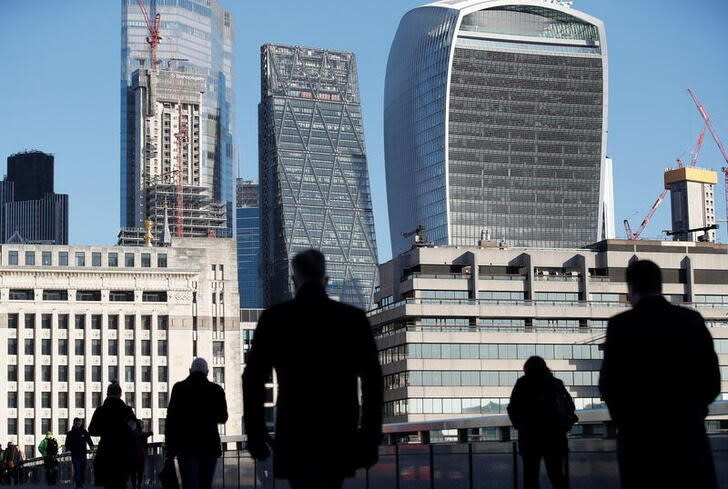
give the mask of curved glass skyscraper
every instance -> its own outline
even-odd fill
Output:
[[[401,235],[425,225],[427,238],[437,244],[476,245],[483,233],[517,246],[548,247],[576,247],[596,241],[613,234],[611,191],[611,165],[605,155],[607,128],[607,53],[604,23],[555,0],[444,0],[411,10],[402,19],[391,48],[386,75],[384,107],[384,133],[389,215],[393,257],[411,247],[412,239]]]

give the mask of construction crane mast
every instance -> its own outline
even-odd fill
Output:
[[[150,47],[150,65],[151,69],[155,69],[158,63],[157,54],[157,47],[161,39],[160,31],[161,23],[161,17],[159,13],[155,14],[153,20],[144,4],[144,0],[136,0],[144,17],[145,22],[147,26],[148,34],[149,34],[146,40]]]
[[[726,208],[726,217],[728,220],[728,152],[713,125],[710,116],[702,103],[701,103],[692,89],[686,89],[691,97],[704,121],[707,128],[710,132],[724,159],[727,166],[720,168],[724,175],[724,197]]]

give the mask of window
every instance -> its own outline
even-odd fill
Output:
[[[75,370],[74,380],[77,382],[84,382],[85,378],[85,367],[82,365],[76,365],[74,370]]]
[[[101,257],[101,253],[99,252],[92,252],[92,266],[96,267],[100,267],[102,263],[101,262],[102,258]]]
[[[76,295],[76,301],[94,301],[96,302],[101,301],[101,290],[77,290]]]
[[[135,349],[134,340],[125,340],[125,355],[129,356],[133,356],[135,352]]]
[[[69,429],[68,419],[63,418],[58,420],[58,432],[61,433],[66,433],[70,430]]]
[[[31,289],[10,289],[9,294],[9,300],[34,300],[34,291]]]
[[[150,356],[151,354],[151,341],[149,340],[141,340],[141,355],[146,356]]]
[[[8,264],[11,265],[18,265],[18,251],[9,251],[8,256]]]
[[[19,319],[19,315],[16,313],[10,313],[12,314],[8,314],[8,328],[13,329],[17,329],[18,327]]]
[[[168,316],[166,315],[159,315],[157,318],[157,329],[160,330],[165,330],[165,332],[168,328]]]
[[[51,266],[52,264],[52,253],[49,251],[42,251],[42,265],[45,266]]]
[[[108,378],[109,382],[117,381],[118,382],[119,381],[118,368],[117,366],[108,366]]]
[[[152,396],[151,392],[142,392],[142,408],[151,408],[152,406]]]
[[[85,354],[85,340],[83,339],[76,339],[75,342],[75,346],[74,351],[75,355],[82,356]]]
[[[24,433],[27,435],[33,435],[35,434],[34,425],[34,419],[25,419],[24,422]],[[32,453],[35,448],[32,444],[31,447],[31,455]],[[26,456],[27,454],[27,449],[26,451]]]
[[[58,339],[58,354],[61,355],[68,355],[68,340],[66,339]]]
[[[46,433],[50,431],[51,431],[51,419],[49,418],[42,418],[41,421],[41,433]]]
[[[102,380],[102,375],[101,366],[95,365],[93,366],[92,367],[92,379],[90,379],[94,382],[101,382]]]
[[[25,324],[25,328],[28,329],[34,329],[35,325],[35,314],[28,314],[26,313],[24,317]]]
[[[94,409],[98,407],[102,404],[102,396],[101,392],[92,392],[92,408],[95,408]]]
[[[14,391],[10,391],[9,393],[8,391],[8,400],[7,407],[11,409],[14,409],[18,407],[18,393]]]
[[[25,382],[34,381],[34,374],[35,370],[34,369],[34,365],[25,365],[24,368],[24,378]]]
[[[27,408],[34,408],[35,406],[35,401],[34,392],[30,391],[24,393],[24,407]]]
[[[69,321],[69,315],[67,314],[59,314],[58,317],[58,325],[59,329],[63,329],[67,330],[68,329]]]
[[[41,342],[41,354],[44,355],[50,355],[52,354],[51,341],[50,339],[42,339]]]
[[[157,355],[162,356],[166,356],[167,354],[167,341],[165,340],[158,340],[158,342]]]
[[[81,267],[85,266],[85,253],[83,252],[76,252],[75,255],[75,264],[77,267]]]
[[[142,296],[142,302],[167,302],[167,291],[143,291]]]
[[[224,342],[218,341],[213,341],[213,357],[216,358],[224,358]]]
[[[128,382],[134,382],[135,373],[134,370],[134,366],[126,366],[125,369],[125,381]]]
[[[18,369],[17,365],[8,365],[8,369],[7,380],[10,382],[17,382],[18,378]]]
[[[91,316],[91,328],[95,330],[100,330],[101,328],[102,319],[102,315],[96,314],[95,314]]]
[[[141,266],[145,268],[151,267],[151,257],[150,253],[141,253]]]
[[[85,392],[76,392],[75,395],[75,408],[85,408]]]
[[[79,315],[75,315],[74,319],[75,329],[85,329],[85,315],[83,315],[77,314]]]
[[[68,380],[68,366],[66,365],[59,365],[58,368],[58,380],[61,382],[67,382]]]
[[[119,355],[118,354],[118,340],[114,339],[110,339],[109,341],[108,339],[108,355],[113,356]]]
[[[119,319],[119,315],[110,315],[107,317],[108,327],[111,330],[118,330]]]
[[[66,392],[59,392],[58,395],[58,407],[63,409],[67,409],[68,407],[68,393]]]
[[[224,367],[214,367],[213,370],[213,380],[215,383],[222,384],[224,383]]]
[[[68,252],[66,251],[61,251],[59,252],[58,253],[58,265],[61,266],[68,266]]]
[[[166,392],[158,392],[158,407],[161,408],[167,408],[168,404],[168,393]]]
[[[124,254],[125,266],[128,267],[133,267],[135,266],[134,253],[126,253]]]
[[[8,355],[17,355],[18,351],[18,343],[16,338],[9,338],[8,341]]]
[[[33,251],[25,251],[25,265],[28,266],[34,266],[35,264],[35,252]]]
[[[109,252],[107,256],[107,262],[109,267],[118,267],[118,253],[114,252]]]
[[[43,289],[43,301],[68,301],[68,290],[55,290]]]
[[[145,330],[151,330],[152,319],[152,315],[143,315],[142,317],[141,315],[142,325],[142,329]]]
[[[162,418],[158,419],[158,425],[159,429],[158,433],[163,434],[165,433],[166,425],[166,419]]]
[[[141,369],[141,377],[142,377],[141,381],[144,382],[150,382],[152,381],[151,376],[151,366],[142,366]]]
[[[8,435],[18,435],[18,428],[17,419],[13,418],[12,419],[8,419],[7,424]]]
[[[41,395],[41,407],[44,408],[51,408],[51,392],[42,392]]]
[[[134,291],[126,290],[122,291],[109,291],[109,300],[117,302],[134,302]]]
[[[41,317],[41,328],[44,329],[51,329],[52,327],[52,314],[42,314]]]
[[[157,380],[160,382],[167,382],[168,380],[168,370],[167,366],[158,366],[158,376]]]
[[[135,326],[135,316],[133,315],[126,315],[124,319],[125,319],[125,329],[128,330],[134,330]]]
[[[165,253],[161,253],[157,255],[157,266],[160,268],[166,268],[167,266],[167,254]]]
[[[34,355],[35,351],[35,340],[33,339],[25,339],[24,342],[24,354],[27,355]]]
[[[126,392],[125,395],[125,401],[128,406],[134,408],[134,392]]]
[[[99,339],[92,339],[91,342],[91,354],[95,356],[100,356],[101,354],[101,340]]]
[[[217,303],[216,301],[217,295],[214,291],[211,295],[211,298],[212,304],[216,304]]]

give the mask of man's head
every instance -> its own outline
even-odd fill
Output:
[[[46,435],[46,438],[52,438],[52,432],[50,431],[48,431]]]
[[[312,283],[318,284],[324,287],[328,284],[329,279],[326,275],[325,257],[321,252],[315,249],[308,249],[295,255],[291,264],[293,273],[292,278],[295,290],[298,292],[302,286]]]
[[[629,264],[626,273],[626,278],[628,286],[628,298],[633,307],[644,297],[661,295],[662,291],[662,280],[661,271],[658,265],[651,261],[647,260],[637,260]]]
[[[78,429],[79,428],[81,427],[82,423],[81,419],[77,417],[73,419],[73,427]]]
[[[525,375],[529,377],[542,377],[550,374],[550,370],[547,366],[546,362],[542,357],[538,356],[531,356],[525,361],[523,369]]]
[[[196,357],[193,361],[189,370],[190,374],[200,373],[207,377],[209,371],[208,364],[205,359],[201,357]]]
[[[117,398],[121,398],[122,391],[121,387],[119,383],[113,380],[107,388],[107,397]]]

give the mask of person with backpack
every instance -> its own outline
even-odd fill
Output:
[[[48,485],[56,485],[58,478],[58,462],[57,458],[59,446],[57,441],[49,430],[44,438],[39,444],[38,449],[44,459],[44,464],[46,479]]]
[[[94,446],[89,433],[83,426],[83,421],[79,418],[74,418],[72,429],[67,432],[64,445],[65,449],[71,453],[74,483],[76,489],[80,489],[84,486],[87,460],[87,447],[93,448]]]
[[[523,465],[524,489],[538,489],[541,458],[544,461],[548,477],[554,489],[567,489],[569,484],[567,468],[568,450],[567,434],[578,419],[575,414],[575,407],[572,399],[561,380],[554,377],[543,358],[533,355],[524,364],[524,376],[519,378],[513,390],[508,407],[508,413],[513,425],[518,431],[518,447],[522,457]]]
[[[12,442],[9,442],[3,455],[3,459],[2,461],[6,471],[8,485],[14,484],[17,485],[21,482],[21,465],[23,461],[23,457],[17,445]]]

